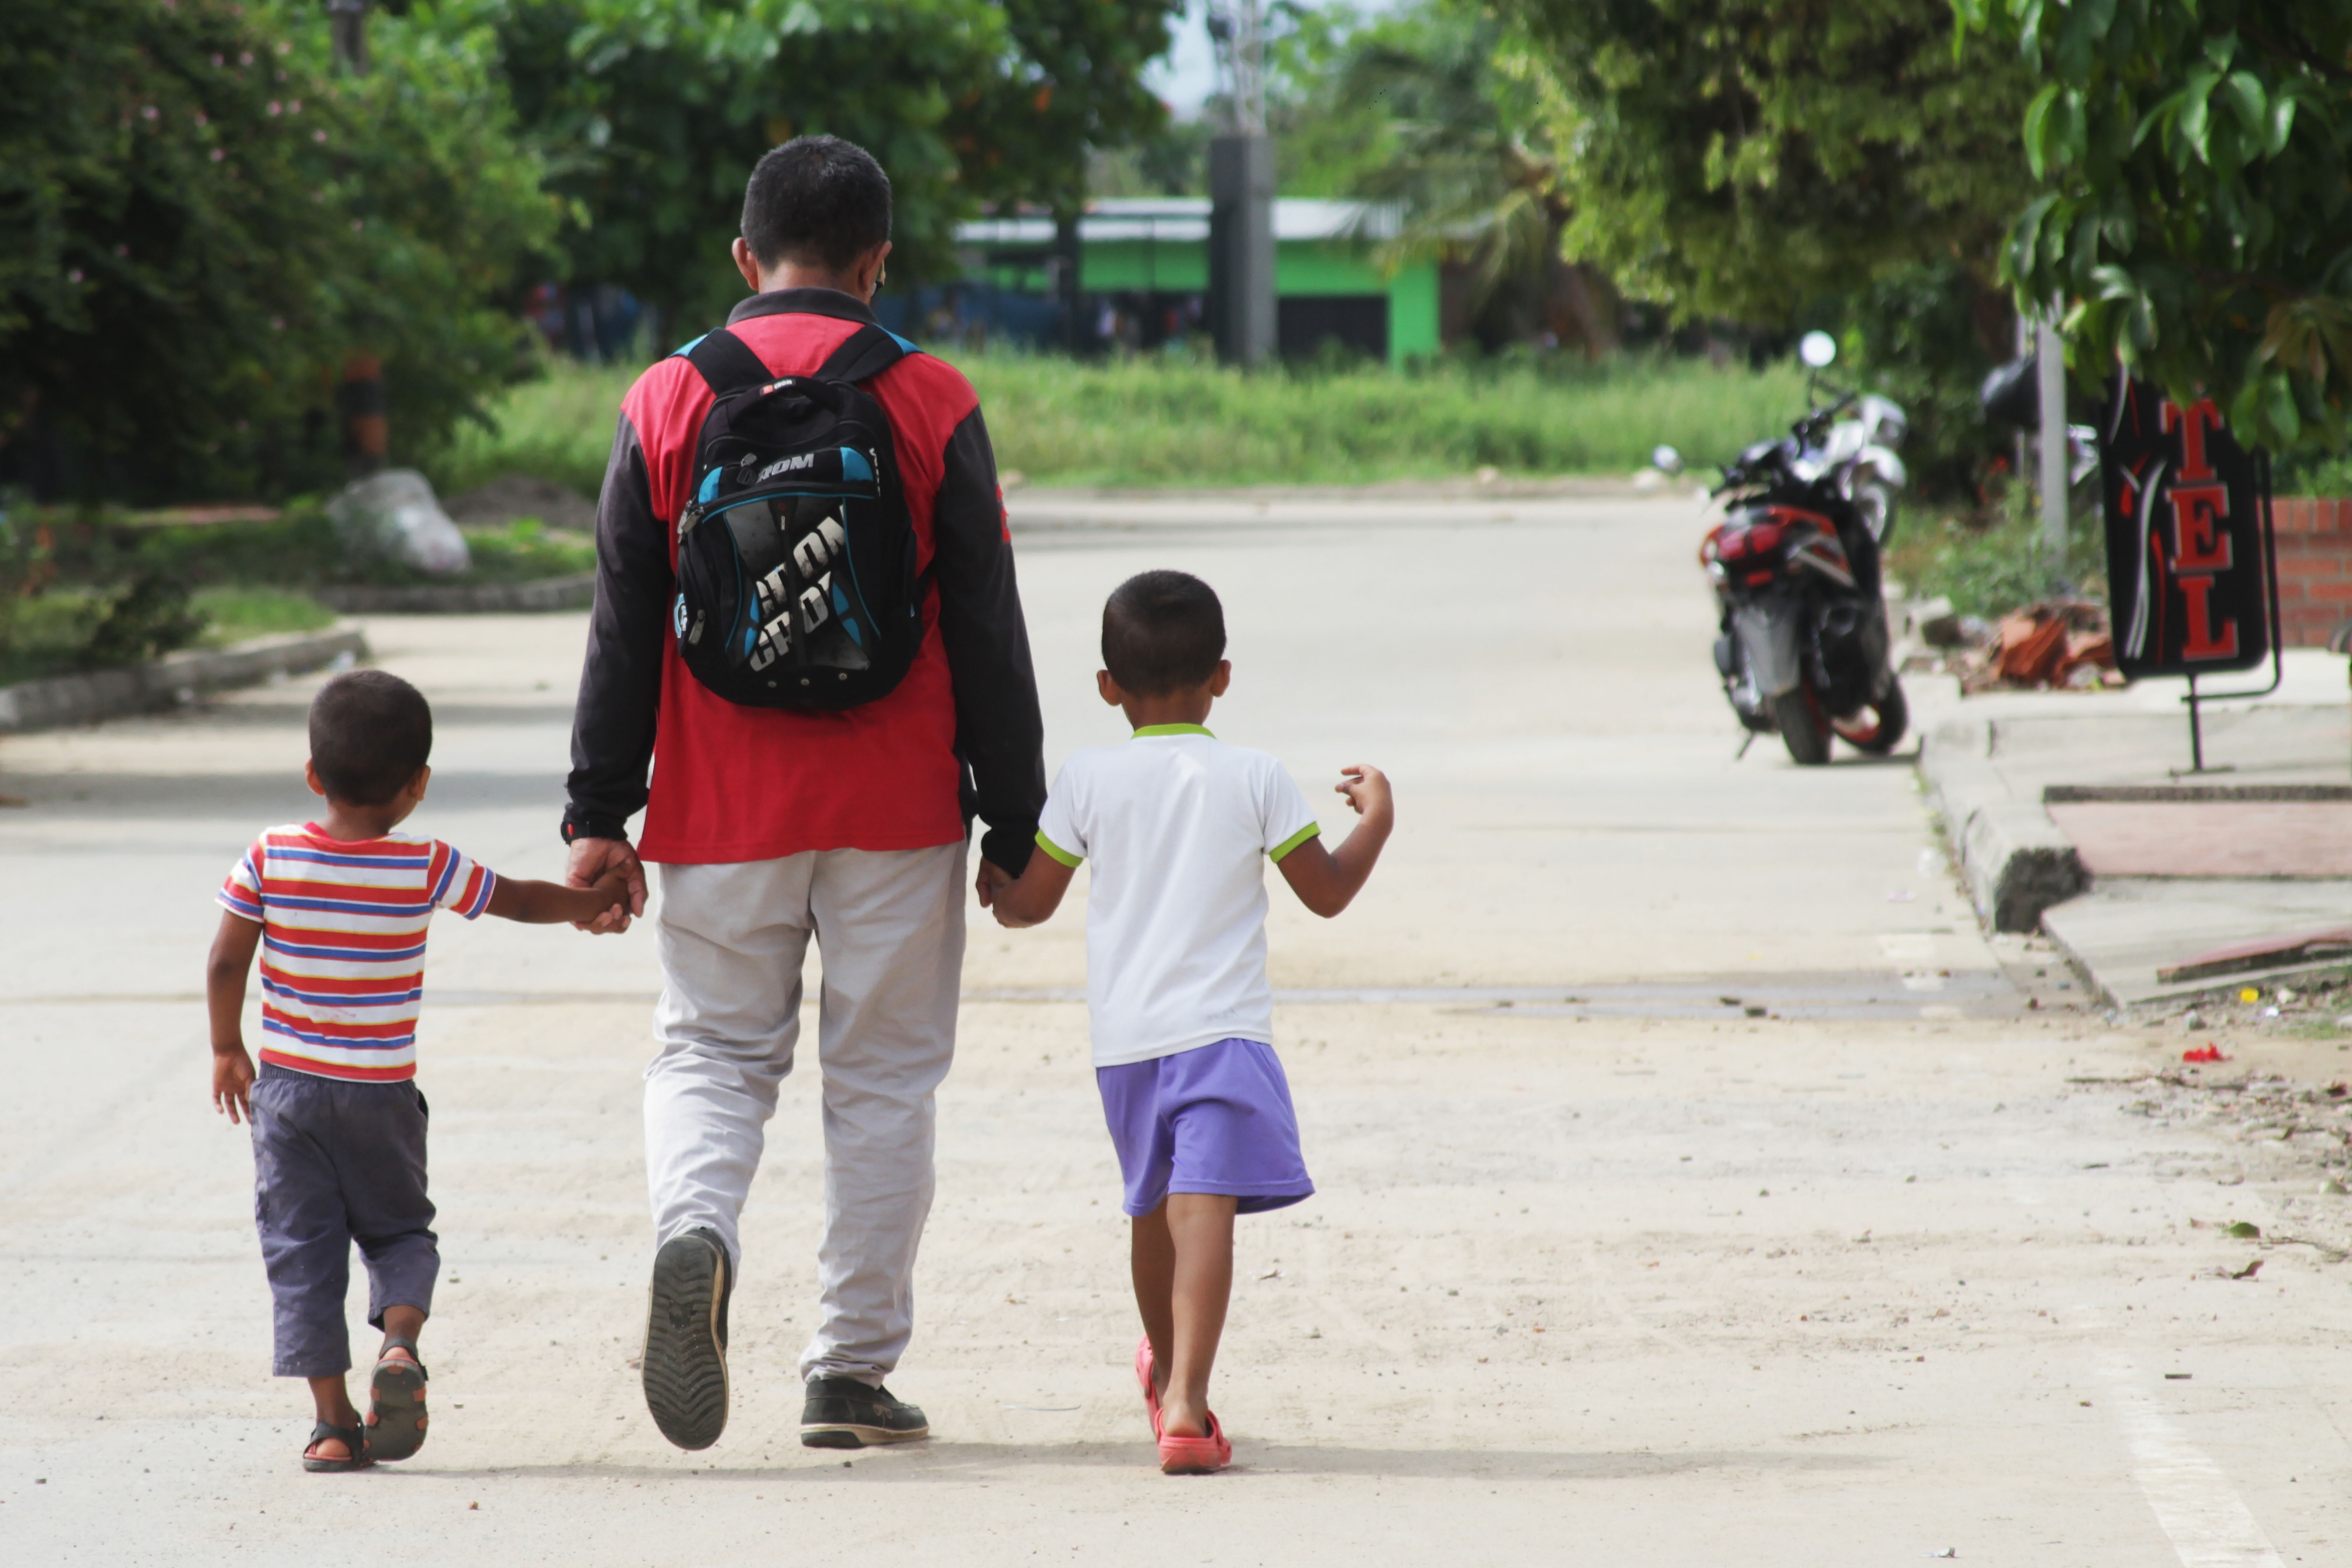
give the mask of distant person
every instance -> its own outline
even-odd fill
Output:
[[[1185,574],[1155,570],[1131,578],[1112,594],[1103,612],[1100,696],[1124,711],[1134,735],[1124,746],[1076,752],[1055,779],[1036,839],[1042,854],[1013,884],[982,890],[1001,925],[1031,926],[1053,915],[1083,859],[1094,860],[1087,918],[1088,995],[1094,1066],[1132,1218],[1131,1272],[1144,1329],[1135,1367],[1166,1474],[1208,1473],[1230,1462],[1231,1440],[1208,1405],[1209,1382],[1230,1298],[1234,1215],[1282,1208],[1312,1194],[1286,1075],[1273,1047],[1272,993],[1266,977],[1263,858],[1273,860],[1299,900],[1319,916],[1337,916],[1363,886],[1393,825],[1390,784],[1379,769],[1350,764],[1336,787],[1362,819],[1335,853],[1326,849],[1308,803],[1273,755],[1221,742],[1202,725],[1231,679],[1221,604],[1207,584]]]
[[[327,802],[322,821],[268,828],[231,871],[217,898],[225,909],[207,968],[215,1105],[233,1121],[249,1121],[257,1171],[256,1216],[274,1303],[275,1375],[309,1380],[317,1420],[302,1457],[308,1471],[345,1471],[412,1456],[425,1439],[426,1371],[416,1350],[440,1265],[426,1182],[427,1104],[414,1080],[426,925],[436,909],[541,924],[590,921],[624,907],[628,887],[615,872],[587,890],[499,878],[446,844],[394,831],[426,797],[433,720],[425,699],[404,679],[368,669],[338,676],[320,690],[310,710],[307,784]],[[363,1426],[345,1386],[352,1362],[345,1319],[350,1249],[357,1242],[370,1279],[369,1322],[387,1334],[371,1374],[371,1405]],[[264,1037],[258,1076],[241,1033],[247,979],[257,947],[261,952]]]
[[[890,252],[891,185],[875,159],[849,142],[818,135],[772,148],[751,174],[733,260],[753,293],[715,331],[646,371],[625,396],[600,503],[598,584],[576,714],[565,834],[575,887],[620,870],[645,912],[644,859],[662,866],[656,928],[664,976],[644,1106],[655,1252],[642,1374],[649,1413],[670,1441],[692,1450],[716,1442],[728,1419],[728,1305],[744,1258],[739,1220],[799,1037],[803,955],[814,938],[824,966],[817,1044],[826,1157],[817,1327],[801,1359],[803,1444],[843,1448],[924,1437],[926,1416],[886,1389],[913,1334],[916,1253],[933,1197],[935,1092],[953,1060],[964,940],[966,841],[973,815],[984,820],[979,886],[1009,882],[1027,867],[1044,793],[1041,720],[993,454],[975,394],[962,374],[879,329],[870,305]],[[813,405],[793,405],[842,438],[780,452],[791,423],[761,425],[762,407],[802,395],[771,382],[823,372],[845,426]],[[837,580],[878,531],[905,543],[903,557],[866,554],[897,586]],[[837,691],[868,698],[827,712],[778,705]],[[894,645],[906,663],[894,686],[877,675]],[[851,591],[883,593],[887,604],[860,609]]]

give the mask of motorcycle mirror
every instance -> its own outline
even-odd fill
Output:
[[[1804,334],[1800,344],[1800,356],[1804,363],[1816,370],[1826,368],[1835,362],[1837,355],[1836,342],[1827,333],[1818,330]]]
[[[1652,465],[1660,471],[1670,476],[1681,473],[1684,466],[1682,458],[1675,448],[1667,445],[1659,445],[1652,453]]]

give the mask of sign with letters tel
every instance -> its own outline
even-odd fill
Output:
[[[2120,376],[2101,418],[2101,467],[2114,641],[2118,668],[2128,678],[2216,673],[2251,668],[2269,658],[2271,636],[2266,500],[2256,457],[2238,444],[2210,398],[2177,405],[2152,383]]]

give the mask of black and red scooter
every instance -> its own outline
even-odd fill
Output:
[[[1900,741],[1908,724],[1907,703],[1890,660],[1891,638],[1884,601],[1877,544],[1856,504],[1842,494],[1834,466],[1822,458],[1823,437],[1858,395],[1845,392],[1796,421],[1788,437],[1752,445],[1727,466],[1713,495],[1727,498],[1725,518],[1705,536],[1699,557],[1718,598],[1721,628],[1713,651],[1726,695],[1748,736],[1778,731],[1795,763],[1812,766],[1829,761],[1832,733],[1864,752],[1885,753]],[[1809,334],[1803,355],[1817,372],[1834,358],[1834,343],[1823,334]],[[1657,466],[1671,471],[1680,464],[1671,449],[1660,448]]]

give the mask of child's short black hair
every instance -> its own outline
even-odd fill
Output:
[[[312,762],[330,800],[357,805],[381,805],[392,801],[428,762],[432,741],[432,715],[426,699],[410,683],[383,670],[366,669],[340,674],[320,689],[309,711],[309,737]]]
[[[890,237],[892,216],[891,186],[880,164],[865,150],[835,136],[798,136],[769,151],[760,160],[748,182],[741,220],[741,234],[762,269],[788,261],[845,271],[861,256]]]
[[[1225,651],[1225,632],[1220,600],[1207,584],[1186,573],[1157,569],[1130,577],[1108,596],[1103,615],[1102,654],[1105,667],[1118,686],[1134,695],[1154,697],[1201,685],[1211,679]]]

